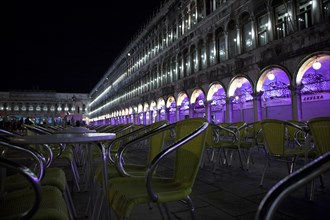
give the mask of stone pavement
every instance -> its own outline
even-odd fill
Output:
[[[237,155],[233,158],[232,166],[228,167],[217,163],[215,172],[213,168],[213,164],[206,160],[206,164],[199,171],[193,190],[191,197],[195,207],[196,220],[239,220],[253,220],[260,202],[270,188],[287,175],[287,167],[285,163],[277,161],[273,161],[270,168],[266,174],[263,187],[259,187],[259,183],[266,160],[263,151],[259,149],[254,149],[252,154],[253,162],[249,167],[248,171],[240,169]],[[325,189],[320,187],[320,181],[316,181],[315,201],[312,202],[308,200],[308,192],[305,191],[311,187],[305,187],[295,192],[283,201],[276,214],[274,219],[278,220],[311,219],[315,220],[324,219],[330,219],[330,173],[323,174],[323,179],[325,183]],[[130,219],[135,220],[149,220],[162,219],[158,209],[155,205],[151,210],[147,205],[141,205],[134,210]],[[78,219],[93,219],[86,214],[88,201],[88,192],[82,192],[78,193],[74,191],[73,196],[78,214]],[[191,219],[190,213],[182,203],[174,202],[167,205],[172,219],[180,219],[182,220]],[[170,166],[170,160],[169,163],[163,165],[164,173]],[[297,168],[303,166],[303,160],[298,161]],[[142,152],[135,151],[135,158],[139,156]],[[117,219],[115,215],[112,212],[112,219]]]

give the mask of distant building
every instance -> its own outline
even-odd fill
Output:
[[[27,91],[18,91],[0,92],[0,120],[5,120],[8,118],[17,118],[17,119],[29,117],[34,123],[41,124],[44,122],[48,124],[60,124],[64,123],[64,118],[68,115],[71,117],[88,120],[88,107],[89,101],[88,94],[74,93],[56,93],[55,91],[29,90]]]

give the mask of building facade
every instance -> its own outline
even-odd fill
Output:
[[[205,117],[218,123],[241,121],[251,122],[268,118],[307,120],[319,116],[330,115],[330,0],[276,0],[270,1],[248,0],[169,0],[164,2],[149,20],[145,24],[111,66],[90,94],[89,115],[94,124],[140,123],[145,124],[164,119],[174,122],[189,117]]]
[[[18,91],[0,92],[0,121],[3,126],[14,126],[9,123],[14,123],[22,119],[25,120],[28,116],[35,124],[41,124],[45,123],[53,125],[61,125],[65,123],[73,123],[78,120],[88,122],[88,109],[89,99],[88,94],[76,93],[57,93],[54,91],[28,90],[30,91]]]

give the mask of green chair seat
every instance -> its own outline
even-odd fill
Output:
[[[111,180],[111,183],[109,189],[109,193],[112,197],[111,204],[114,204],[113,209],[118,216],[129,217],[133,209],[140,204],[151,203],[153,202],[149,196],[147,190],[145,186],[145,178],[143,177],[125,178],[127,177],[119,177]],[[180,200],[187,197],[191,193],[192,189],[174,181],[174,179],[153,178],[152,183],[153,188],[158,194],[158,203],[163,203]]]
[[[62,192],[66,191],[65,190],[66,184],[66,179],[65,174],[63,170],[59,168],[49,168],[45,171],[45,175],[41,181],[42,186],[43,185],[48,185],[56,187]],[[22,176],[18,174],[17,174],[6,177],[5,182],[5,187],[10,191],[16,190],[18,189],[22,189],[26,187],[27,180]]]
[[[55,187],[51,186],[43,186],[41,189],[42,199],[38,211],[33,215],[32,220],[43,220],[47,219],[56,220],[68,220],[69,218],[67,207],[65,202],[59,189]],[[0,219],[4,218],[8,216],[14,215],[25,212],[30,207],[31,203],[34,199],[34,191],[30,189],[26,189],[22,191],[18,191],[7,193],[1,197],[0,215]]]

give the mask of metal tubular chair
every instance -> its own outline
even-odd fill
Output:
[[[204,118],[194,118],[177,122],[175,126],[176,132],[176,138],[174,143],[163,150],[154,158],[148,166],[147,172],[145,177],[119,177],[111,179],[107,195],[111,208],[119,218],[124,219],[129,218],[134,207],[141,204],[145,204],[154,203],[158,205],[163,205],[166,211],[166,202],[183,201],[188,205],[194,219],[193,209],[194,210],[190,196],[200,165],[205,145],[205,140],[207,131],[209,124]],[[175,153],[174,162],[173,177],[155,175],[162,161],[169,158]],[[170,216],[167,210],[167,215]]]
[[[0,141],[0,146],[3,150],[1,156],[13,160],[17,160],[17,158],[25,158],[24,165],[29,166],[37,177],[42,186],[51,186],[55,187],[60,190],[62,194],[69,212],[70,219],[75,219],[77,216],[76,210],[72,199],[71,194],[64,171],[59,168],[48,168],[44,156],[40,152],[35,149],[28,146],[20,147],[22,146],[13,145],[6,142]],[[17,175],[12,175],[5,178],[3,182],[5,188],[11,191],[22,189],[26,188],[26,182],[21,176]],[[33,160],[26,160],[30,158]]]
[[[68,168],[68,164],[72,172],[66,172],[67,176],[67,179],[69,174],[73,176],[73,178],[77,191],[80,192],[80,177],[78,169],[74,155],[73,148],[72,150],[71,146],[66,146],[62,144],[54,146],[50,146],[54,155],[56,155],[51,166],[56,167]],[[52,134],[51,132],[44,129],[41,129],[36,126],[32,125],[24,125],[24,129],[25,127],[30,133],[30,135],[37,135]]]
[[[0,171],[1,177],[6,176],[6,169],[9,169],[11,172],[16,173],[21,176],[28,181],[31,186],[31,194],[33,194],[33,197],[31,197],[30,204],[23,209],[19,207],[15,207],[14,209],[8,210],[6,205],[5,207],[5,202],[7,203],[11,200],[6,198],[5,189],[6,191],[3,181],[4,179],[1,180],[0,185],[1,186],[0,197],[1,204],[0,205],[0,219],[30,219],[38,211],[41,201],[41,185],[36,175],[26,167],[20,164],[10,160],[0,157]]]
[[[287,135],[288,127],[293,126],[298,129],[303,129],[296,125],[286,121],[273,119],[267,119],[262,121],[261,122],[262,132],[263,134],[265,145],[267,161],[261,178],[260,185],[261,187],[263,184],[263,180],[266,172],[269,165],[270,167],[271,160],[276,159],[280,161],[286,162],[288,166],[288,173],[293,173],[295,164],[297,157],[306,158],[309,153],[311,149],[309,148],[293,146],[288,144]]]
[[[168,120],[164,120],[148,125],[144,126],[127,134],[118,137],[110,144],[109,149],[115,144],[120,144],[117,145],[118,151],[115,156],[113,163],[111,159],[111,150],[108,151],[109,157],[108,172],[107,177],[110,179],[117,177],[134,175],[135,176],[144,176],[147,168],[146,164],[140,163],[131,163],[125,163],[124,156],[128,148],[136,150],[146,150],[148,155],[144,163],[150,162],[160,151],[163,145],[165,136],[164,132],[159,132],[160,129],[168,125]],[[105,198],[101,195],[102,191],[96,188],[103,187],[102,182],[103,178],[102,173],[102,166],[99,166],[95,172],[95,179],[94,183],[95,189],[97,196],[94,200],[95,202],[93,213],[94,218],[99,218],[101,210],[100,210],[102,202],[101,200]],[[139,145],[143,145],[143,148],[139,146]],[[95,210],[96,207],[99,210]]]
[[[330,130],[330,117],[315,117],[317,118],[313,118],[307,122],[307,124],[311,137],[310,136],[311,142],[315,145],[315,149],[312,153],[316,154],[312,156],[316,157],[326,153],[330,151],[330,136],[329,138]],[[314,200],[314,187],[315,181],[312,181],[311,187],[310,200]],[[320,176],[321,186],[324,187],[322,176]]]
[[[38,177],[27,167],[13,161],[0,157],[0,166],[11,169],[11,172],[7,172],[3,169],[1,169],[3,179],[11,178],[11,184],[2,183],[0,195],[0,219],[43,219],[66,220],[71,219],[69,214],[66,203],[61,192],[57,187],[49,185],[42,185],[39,180],[40,177]],[[23,187],[16,187],[22,185],[22,181],[24,182]],[[13,174],[16,178],[12,178]]]
[[[282,201],[293,192],[302,187],[306,185],[314,179],[326,172],[330,170],[330,152],[327,152],[316,159],[283,179],[270,189],[266,195],[262,200],[258,208],[255,218],[255,220],[270,220],[274,219],[275,214]]]
[[[228,153],[225,149],[237,149],[236,144],[238,140],[237,137],[237,132],[235,132],[235,130],[228,128],[229,124],[227,123],[220,123],[222,124],[212,125],[213,133],[214,137],[212,147],[213,149],[211,157],[211,161],[213,161],[213,172],[215,172],[216,168],[216,164],[215,164],[217,160],[223,164],[227,166],[227,167],[231,165],[231,163],[228,159]],[[217,150],[218,152],[218,159],[216,160],[214,158]],[[221,162],[221,151],[223,154],[223,161]],[[242,166],[242,162],[240,159],[241,164]],[[239,153],[240,157],[241,153]]]

